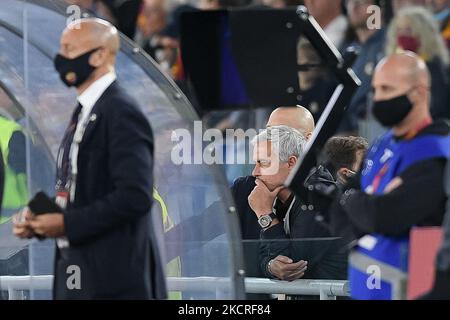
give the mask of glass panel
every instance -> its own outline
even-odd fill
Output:
[[[327,63],[322,59],[317,51],[307,39],[302,37],[298,40],[297,47],[297,62],[299,66],[298,76],[299,82],[300,94],[298,98],[299,104],[307,108],[312,114],[317,123],[338,84],[333,72],[327,67]]]
[[[320,291],[320,286],[325,283],[333,284],[340,289],[333,292],[341,299],[345,299],[348,295],[347,271],[348,255],[348,244],[343,243],[339,238],[321,238],[314,237],[310,238],[298,238],[286,240],[281,239],[267,240],[243,240],[244,256],[248,277],[255,278],[278,279],[276,275],[281,275],[277,271],[269,278],[267,271],[267,262],[280,256],[284,256],[292,259],[292,263],[296,264],[302,260],[307,262],[306,270],[302,273],[303,265],[297,269],[293,268],[293,273],[300,271],[298,274],[293,276],[289,281],[304,280],[315,280],[314,283],[300,283],[295,287],[291,286],[290,290],[297,290],[289,295],[275,296],[280,299],[306,300],[313,299],[319,299]],[[258,280],[254,279],[246,283],[247,299],[270,299],[274,297],[270,294],[261,292],[261,287],[256,285]],[[281,290],[274,285],[269,287],[272,294],[287,293],[287,286]],[[278,270],[272,261],[271,268],[273,270]]]
[[[274,106],[271,108],[253,108],[230,111],[212,111],[207,113],[203,118],[206,125],[219,130],[223,133],[224,138],[223,143],[225,171],[228,182],[231,185],[236,178],[243,176],[251,175],[253,167],[251,139],[260,130],[265,128],[268,120],[272,111],[279,106]],[[302,37],[299,38],[297,45],[297,62],[299,66],[298,77],[298,94],[297,99],[299,105],[303,106],[309,110],[317,123],[335,90],[338,83],[333,73],[327,66],[326,62],[322,59],[317,51],[306,38]],[[255,130],[253,135],[251,134],[244,135],[235,133],[235,140],[224,139],[231,137],[227,133],[227,129],[241,129],[246,133],[248,129]]]
[[[180,277],[219,276],[225,279],[224,286],[220,292],[221,298],[233,298],[235,293],[231,275],[235,274],[235,267],[231,264],[234,247],[229,238],[230,228],[239,228],[225,218],[232,205],[221,167],[202,164],[175,164],[172,160],[172,152],[177,143],[172,141],[174,133],[184,128],[192,137],[196,118],[191,106],[177,88],[148,60],[133,51],[129,43],[122,41],[122,50],[118,56],[117,69],[118,81],[139,104],[152,125],[155,138],[154,201],[152,213],[154,228],[161,233],[160,243],[168,277]],[[42,3],[53,10],[52,1],[35,1],[28,3],[16,0],[8,0],[0,2],[0,82],[16,103],[19,115],[29,120],[24,123],[27,133],[32,133],[28,139],[27,160],[28,192],[30,196],[40,189],[54,195],[54,161],[58,147],[76,101],[75,91],[67,89],[60,81],[53,67],[53,57],[58,51],[60,35],[68,18],[38,5]],[[29,246],[27,242],[20,241],[20,248],[28,249],[29,263],[24,265],[23,274],[39,275],[50,274],[54,248],[51,239],[43,242],[33,240]],[[205,299],[216,298],[217,293],[178,289],[170,297],[174,299]],[[16,246],[3,240],[9,238],[16,242],[11,233],[11,226],[3,226],[5,231],[0,234],[2,246],[9,250]],[[37,289],[25,294],[26,298],[50,298],[50,292]],[[210,205],[214,205],[214,215],[204,214]],[[23,30],[27,30],[28,42],[23,42]]]

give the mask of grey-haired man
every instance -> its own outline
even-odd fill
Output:
[[[288,189],[282,185],[289,174],[294,168],[303,151],[306,141],[303,135],[296,130],[286,126],[275,126],[269,128],[258,135],[254,140],[254,155],[255,167],[252,174],[256,179],[256,184],[248,199],[249,205],[254,214],[258,215],[258,220],[261,227],[261,240],[259,258],[260,268],[264,275],[268,277],[291,281],[304,277],[312,279],[342,279],[346,277],[346,255],[337,252],[340,246],[336,241],[331,240],[323,241],[310,239],[331,237],[329,231],[321,224],[316,221],[314,214],[305,210],[305,204],[303,200],[298,198]]]

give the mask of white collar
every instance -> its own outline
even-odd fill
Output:
[[[82,105],[82,117],[83,118],[90,114],[93,107],[98,100],[107,88],[116,80],[116,76],[114,72],[109,72],[104,75],[91,84],[84,92],[77,97],[78,102]]]
[[[290,236],[290,213],[294,204],[295,200],[296,202],[296,197],[295,195],[286,213],[283,221],[285,233],[289,236]],[[275,198],[274,202],[273,203],[273,211],[276,215],[276,212],[275,205],[278,198]]]

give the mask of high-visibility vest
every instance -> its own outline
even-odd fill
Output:
[[[9,217],[4,217],[0,216],[0,225],[7,222],[12,218]]]
[[[0,116],[0,147],[2,152],[4,165],[4,189],[2,205],[3,209],[17,209],[25,205],[28,201],[27,178],[26,173],[17,173],[8,165],[9,145],[12,135],[16,132],[22,132],[22,127],[13,121]]]
[[[156,188],[153,188],[153,196],[154,200],[158,203],[161,209],[161,213],[162,215],[164,232],[169,231],[174,225],[169,216],[167,207],[163,199],[159,193]],[[168,277],[181,277],[181,261],[180,257],[176,257],[167,263],[166,269]],[[168,296],[170,300],[181,300],[182,296],[181,292],[177,292],[171,291],[173,292],[169,292]]]

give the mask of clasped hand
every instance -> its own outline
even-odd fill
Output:
[[[35,216],[30,210],[26,208],[22,212],[18,213],[13,216],[13,233],[18,237],[24,239],[29,239],[34,237],[37,235],[51,238],[55,238],[59,237],[64,236],[64,218],[62,213],[50,213],[42,214]]]

